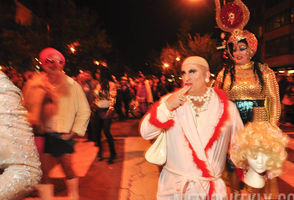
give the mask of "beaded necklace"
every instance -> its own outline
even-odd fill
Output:
[[[187,99],[188,101],[191,105],[196,114],[196,117],[199,117],[199,113],[204,111],[208,109],[208,105],[211,98],[212,93],[212,89],[210,88],[208,88],[206,92],[203,96],[193,96],[187,95]],[[203,102],[204,100],[204,104],[200,107],[196,107],[192,101],[192,100],[200,102]]]
[[[195,101],[202,102],[206,102],[210,97],[211,89],[210,91],[209,87],[203,96],[195,96],[187,95],[188,98]]]

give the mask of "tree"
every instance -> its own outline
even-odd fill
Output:
[[[203,57],[207,60],[210,66],[210,71],[214,74],[218,73],[220,69],[219,66],[222,61],[221,56],[222,54],[216,50],[217,44],[217,40],[212,38],[210,34],[206,34],[202,36],[197,33],[193,36],[192,37],[189,33],[187,39],[188,40],[181,40],[178,42],[179,46],[179,51],[183,57],[191,56],[195,55]]]
[[[2,50],[0,57],[1,64],[12,65],[16,67],[20,72],[35,67],[34,59],[43,48],[50,46],[59,50],[65,55],[67,62],[65,69],[69,75],[76,75],[81,68],[95,71],[93,61],[103,59],[112,51],[112,46],[108,38],[106,31],[101,28],[101,24],[96,16],[87,9],[78,9],[72,0],[44,0],[40,1],[36,0],[18,0],[31,10],[32,16],[32,20],[31,25],[24,26],[13,21],[14,16],[10,15],[9,19],[1,22],[2,30],[0,34],[0,39]],[[5,7],[9,9],[3,13],[10,13],[15,11],[11,3],[5,3],[1,2],[1,8]],[[69,47],[74,44],[75,51],[71,51]]]
[[[166,73],[172,73],[176,75],[178,74],[180,69],[179,68],[178,61],[176,60],[177,56],[178,58],[182,56],[181,55],[179,50],[177,47],[173,47],[169,45],[167,45],[167,47],[162,49],[160,58],[162,65],[164,71],[166,71]]]
[[[216,50],[217,43],[216,39],[213,39],[208,33],[202,36],[197,33],[193,36],[190,34],[185,34],[188,36],[184,37],[182,32],[181,37],[175,45],[171,46],[172,45],[167,45],[167,47],[162,49],[160,59],[162,63],[169,63],[178,73],[179,69],[179,65],[174,58],[179,57],[182,59],[189,56],[199,56],[203,57],[207,60],[210,65],[210,69],[211,73],[216,74],[219,72],[220,68],[219,66],[222,61],[221,57],[222,53]]]

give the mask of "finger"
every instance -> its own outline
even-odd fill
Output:
[[[184,86],[184,87],[180,89],[177,93],[180,95],[184,95],[191,87],[192,86]]]
[[[184,86],[183,90],[184,88],[184,94],[190,90],[192,86],[190,85],[186,85],[188,86]]]

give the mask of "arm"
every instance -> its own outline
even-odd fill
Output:
[[[266,99],[266,105],[269,118],[269,122],[274,126],[277,126],[280,117],[281,111],[281,107],[279,94],[279,90],[278,83],[277,83],[275,75],[273,71],[267,67],[266,68],[264,74],[264,83]]]
[[[244,126],[238,110],[235,104],[231,102],[230,101],[232,112],[231,110],[232,116],[233,117],[231,117],[233,121],[232,129],[231,134],[232,132],[231,137],[231,142],[237,133],[239,131],[244,128]]]
[[[147,102],[149,103],[153,103],[153,97],[150,85],[148,80],[146,80],[145,83],[145,85],[147,93]]]
[[[163,129],[160,125],[149,122],[152,121],[150,118],[153,118],[153,122],[155,120],[157,120],[162,123],[166,123],[167,122],[173,118],[173,113],[170,111],[168,109],[165,103],[165,99],[167,98],[165,98],[158,103],[160,104],[154,104],[154,105],[148,113],[148,114],[144,116],[140,124],[140,128],[139,126],[141,136],[145,139],[152,139],[159,135]]]
[[[44,86],[45,84],[41,76],[37,75],[39,76],[36,76],[32,79],[27,81],[23,89],[24,103],[25,106],[28,111],[28,120],[32,125],[35,128],[37,128],[37,132],[41,133],[41,125],[40,121],[41,115],[42,106],[44,101],[45,95],[46,95],[48,91],[46,90]]]
[[[191,86],[184,86],[184,87],[175,92],[172,93],[168,95],[164,96],[162,100],[153,104],[153,106],[150,110],[147,116],[144,117],[141,123],[140,130],[141,135],[145,139],[151,139],[155,137],[163,130],[167,130],[173,126],[174,124],[174,112],[178,107],[183,105],[185,101],[180,99],[180,97],[187,93],[188,90],[190,90]]]
[[[234,148],[234,140],[235,140],[238,133],[238,132],[244,128],[243,122],[242,121],[238,110],[235,104],[231,102],[230,102],[232,109],[232,119],[233,121],[231,133],[231,137],[230,144],[228,152],[229,152],[230,159],[234,164],[236,167],[236,162],[232,156],[231,155],[231,149]],[[240,168],[236,168],[236,171],[238,176],[240,180],[242,180],[244,175],[241,169]]]
[[[4,171],[0,176],[0,199],[10,200],[21,199],[28,193],[33,190],[40,180],[41,176],[40,163],[33,137],[32,130],[26,118],[26,112],[21,103],[20,91],[12,85],[12,84],[7,78],[4,83],[0,79],[0,98],[0,115],[1,119],[0,124],[0,168]],[[9,87],[1,87],[4,85]]]
[[[25,105],[27,106],[28,112],[28,120],[32,125],[34,127],[40,128],[40,117],[42,106],[46,92],[42,87],[35,87],[28,90],[31,90],[26,92],[30,93],[29,94],[29,97],[27,93],[25,100]],[[39,128],[38,130],[40,131]]]
[[[80,85],[76,82],[74,82],[75,92],[76,92],[74,98],[77,105],[77,108],[73,125],[71,132],[76,134],[80,136],[83,136],[85,133],[89,120],[91,112],[90,109],[87,99]]]
[[[109,86],[110,86],[109,90],[110,96],[110,107],[111,107],[113,108],[116,102],[117,91],[115,83],[111,82],[109,82]]]
[[[109,90],[110,96],[110,100],[109,100],[110,102],[109,107],[105,116],[107,118],[111,118],[112,115],[114,110],[115,110],[114,105],[115,107],[117,92],[117,88],[115,84],[116,83],[110,82],[109,81],[109,86],[110,86]]]

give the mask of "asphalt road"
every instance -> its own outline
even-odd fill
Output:
[[[73,163],[74,169],[80,178],[80,199],[83,200],[114,200],[119,199],[123,200],[132,199],[136,200],[145,199],[150,200],[155,198],[159,168],[146,162],[144,158],[144,152],[150,144],[150,142],[142,139],[138,131],[139,119],[130,119],[125,121],[114,121],[111,127],[111,131],[115,139],[115,146],[119,157],[115,160],[114,164],[110,165],[105,161],[109,155],[107,143],[104,139],[106,153],[104,155],[106,159],[100,162],[96,159],[97,149],[93,142],[88,142],[86,138],[76,138],[77,143]],[[285,165],[283,174],[278,178],[279,188],[281,195],[281,200],[288,199],[294,196],[294,139],[294,127],[286,126],[281,128],[286,131],[291,138],[288,149],[288,160]],[[67,199],[66,187],[64,183],[64,176],[60,166],[56,166],[50,173],[51,180],[55,187],[55,199]],[[25,200],[40,199],[32,194]]]

